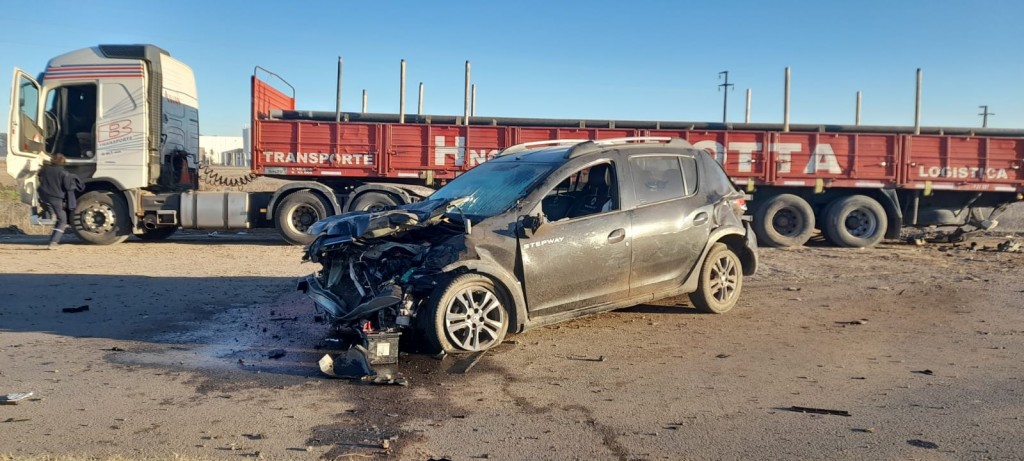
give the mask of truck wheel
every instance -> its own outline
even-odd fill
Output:
[[[358,196],[352,203],[349,208],[350,211],[369,211],[374,212],[383,210],[387,208],[397,206],[397,202],[390,194],[379,192],[367,192]]]
[[[737,304],[742,288],[743,276],[742,265],[737,255],[723,243],[715,243],[705,259],[700,274],[697,291],[688,295],[690,300],[697,309],[703,312],[720,314],[729,311]]]
[[[803,245],[811,236],[815,227],[815,218],[812,208],[805,200],[798,196],[790,194],[782,194],[769,199],[756,210],[752,224],[760,243],[766,246],[775,247],[790,247]]]
[[[823,231],[827,234],[827,239],[835,245],[843,247],[869,247],[875,245],[884,237],[887,227],[886,213],[880,204],[872,198],[862,195],[853,195],[838,199],[828,207]]]
[[[155,229],[144,229],[141,234],[135,234],[138,238],[144,241],[158,241],[167,239],[177,231],[177,227],[159,227]]]
[[[431,301],[428,319],[422,323],[427,344],[432,350],[449,352],[485,350],[501,343],[505,336],[509,323],[508,310],[511,306],[511,302],[501,289],[488,277],[477,274],[464,274],[454,278],[446,285],[437,289]]]
[[[314,223],[328,216],[326,208],[316,195],[306,190],[290,194],[280,204],[274,214],[275,226],[284,240],[293,245],[307,245],[315,240],[316,236],[305,233]]]
[[[131,234],[130,223],[128,219],[127,205],[122,197],[108,191],[93,191],[85,194],[78,199],[76,208],[71,219],[71,224],[78,237],[91,244],[108,245],[124,242]]]

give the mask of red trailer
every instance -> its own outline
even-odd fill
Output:
[[[329,214],[404,203],[424,197],[432,186],[449,179],[497,154],[500,150],[519,143],[555,139],[602,139],[637,136],[678,137],[707,150],[718,159],[732,178],[752,195],[751,210],[761,243],[772,246],[791,246],[805,243],[817,227],[832,244],[853,247],[872,246],[884,237],[897,238],[903,226],[966,226],[991,228],[1007,205],[1024,198],[1024,130],[924,128],[916,135],[912,128],[826,125],[792,125],[785,131],[782,125],[596,120],[573,120],[405,115],[401,123],[398,115],[296,111],[294,98],[253,75],[252,82],[252,170],[256,174],[297,181],[275,194],[270,207],[288,197],[289,192],[307,191],[321,203],[306,203],[305,211],[322,210]]]
[[[37,174],[43,162],[60,153],[67,158],[67,169],[85,179],[85,187],[70,220],[80,238],[95,244],[116,244],[134,235],[147,241],[167,238],[178,229],[239,229],[274,226],[289,243],[305,244],[313,239],[304,230],[327,215],[409,203],[426,197],[437,186],[515,144],[554,139],[602,139],[626,137],[678,137],[707,150],[718,159],[732,178],[752,195],[753,224],[763,244],[777,246],[802,245],[817,227],[836,245],[858,247],[874,245],[884,236],[898,237],[903,226],[953,225],[991,228],[997,215],[1024,192],[1024,130],[958,129],[889,127],[746,124],[468,117],[296,111],[294,88],[285,93],[259,77],[259,67],[251,80],[251,136],[252,174],[289,180],[275,192],[198,191],[199,163],[198,96],[192,69],[154,45],[102,45],[73,51],[51,59],[39,80],[15,68],[6,169],[18,182],[22,202],[38,207]]]

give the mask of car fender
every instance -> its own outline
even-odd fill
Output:
[[[527,318],[525,296],[522,286],[518,279],[497,264],[482,260],[457,261],[442,268],[442,272],[447,274],[461,272],[474,272],[491,277],[503,286],[511,297],[514,304],[514,312],[510,312],[509,332],[516,333],[521,332]]]
[[[750,233],[749,229],[743,230],[730,226],[728,227],[719,227],[711,232],[699,259],[700,264],[695,265],[693,269],[686,279],[682,288],[684,292],[689,293],[695,292],[698,286],[701,270],[703,267],[705,260],[713,245],[730,236],[736,236],[744,240],[748,240],[746,234]]]

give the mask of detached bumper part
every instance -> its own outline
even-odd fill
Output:
[[[313,274],[300,279],[297,285],[297,290],[302,292],[312,299],[318,308],[324,310],[329,317],[336,318],[342,317],[347,310],[344,302],[335,295],[324,288]]]

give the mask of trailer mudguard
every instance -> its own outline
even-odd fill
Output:
[[[339,203],[337,195],[334,190],[321,183],[310,181],[300,181],[287,183],[274,192],[267,206],[267,210],[265,216],[267,220],[273,220],[274,212],[279,201],[285,196],[292,192],[305,189],[312,190],[316,192],[328,201],[328,212],[332,215],[342,213],[342,207]]]

